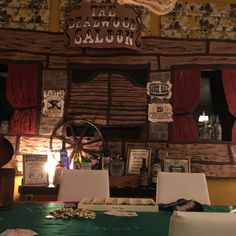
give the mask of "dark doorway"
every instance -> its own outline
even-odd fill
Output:
[[[221,70],[203,70],[201,73],[201,96],[199,104],[197,108],[194,113],[194,118],[198,123],[198,118],[200,114],[204,111],[209,117],[209,122],[214,123],[216,116],[219,116],[220,123],[222,127],[222,141],[231,141],[232,132],[232,128],[235,120],[234,116],[229,112],[223,86],[222,75]]]

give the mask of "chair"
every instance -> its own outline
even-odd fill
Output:
[[[232,213],[222,212],[181,212],[175,211],[171,217],[169,227],[169,236],[224,236],[222,235],[229,236],[236,236],[236,228],[235,224],[236,220],[236,214]]]
[[[210,205],[210,201],[206,177],[204,173],[187,173],[167,172],[159,172],[157,177],[156,200],[159,203],[169,203],[174,202],[179,199],[183,198],[187,200],[193,200],[197,201],[202,204],[206,204]]]
[[[65,202],[78,202],[87,196],[87,198],[102,197],[107,198],[110,196],[109,185],[109,177],[108,170],[74,170],[64,169],[59,189],[58,196],[57,200]]]

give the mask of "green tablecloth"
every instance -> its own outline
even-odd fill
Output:
[[[107,236],[105,235],[114,236],[127,236],[125,235],[134,236],[168,236],[169,223],[172,212],[161,211],[153,213],[143,212],[138,212],[138,216],[132,217],[121,217],[105,215],[103,212],[96,212],[96,217],[94,220],[90,219],[82,219],[78,218],[68,219],[45,219],[51,209],[62,208],[64,204],[54,203],[30,203],[15,203],[12,208],[4,211],[0,211],[0,233],[7,229],[12,229],[21,228],[30,229],[36,232],[41,236],[52,236],[56,235],[71,236]],[[211,212],[229,212],[229,207],[223,206],[204,206],[204,211]]]
[[[44,218],[49,214],[50,209],[59,208],[63,207],[63,205],[58,203],[49,203],[45,204],[37,203],[15,203],[11,209],[3,211],[0,211],[0,233],[7,229],[23,228],[30,229],[36,232],[41,236],[51,236],[55,235],[72,236],[99,236],[103,235],[116,236],[127,236],[125,235],[134,236],[168,236],[168,229],[171,212],[137,212],[139,216],[131,217],[121,217],[105,215],[103,212],[96,212],[96,217],[94,220],[90,219],[82,219],[78,218],[68,219],[48,219]]]

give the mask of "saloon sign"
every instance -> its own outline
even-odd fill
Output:
[[[169,81],[165,83],[164,83],[160,81],[151,81],[153,82],[148,82],[147,87],[147,94],[152,98],[166,99],[170,99],[172,94],[171,89],[172,89],[172,85]]]
[[[64,46],[72,48],[76,47],[105,48],[127,48],[135,50],[139,50],[141,46],[141,32],[142,26],[141,15],[141,11],[136,8],[126,5],[121,5],[117,3],[81,3],[78,8],[74,9],[67,13],[66,20],[66,26],[65,33],[66,37]]]

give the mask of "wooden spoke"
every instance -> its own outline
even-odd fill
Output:
[[[55,159],[55,154],[59,155],[59,153],[61,146],[61,141],[65,141],[67,149],[69,154],[69,159],[71,163],[74,157],[77,152],[83,152],[87,156],[99,156],[102,154],[103,146],[103,138],[101,133],[97,126],[91,122],[86,120],[78,120],[80,121],[72,120],[67,120],[69,121],[59,122],[54,129],[50,138],[50,149]],[[68,131],[71,132],[68,137]]]
[[[96,137],[94,138],[93,138],[89,140],[84,143],[84,146],[89,145],[100,142],[101,140],[102,142],[102,138],[100,137]]]
[[[83,148],[82,151],[88,154],[93,155],[101,154],[102,152],[102,150],[89,149]]]

